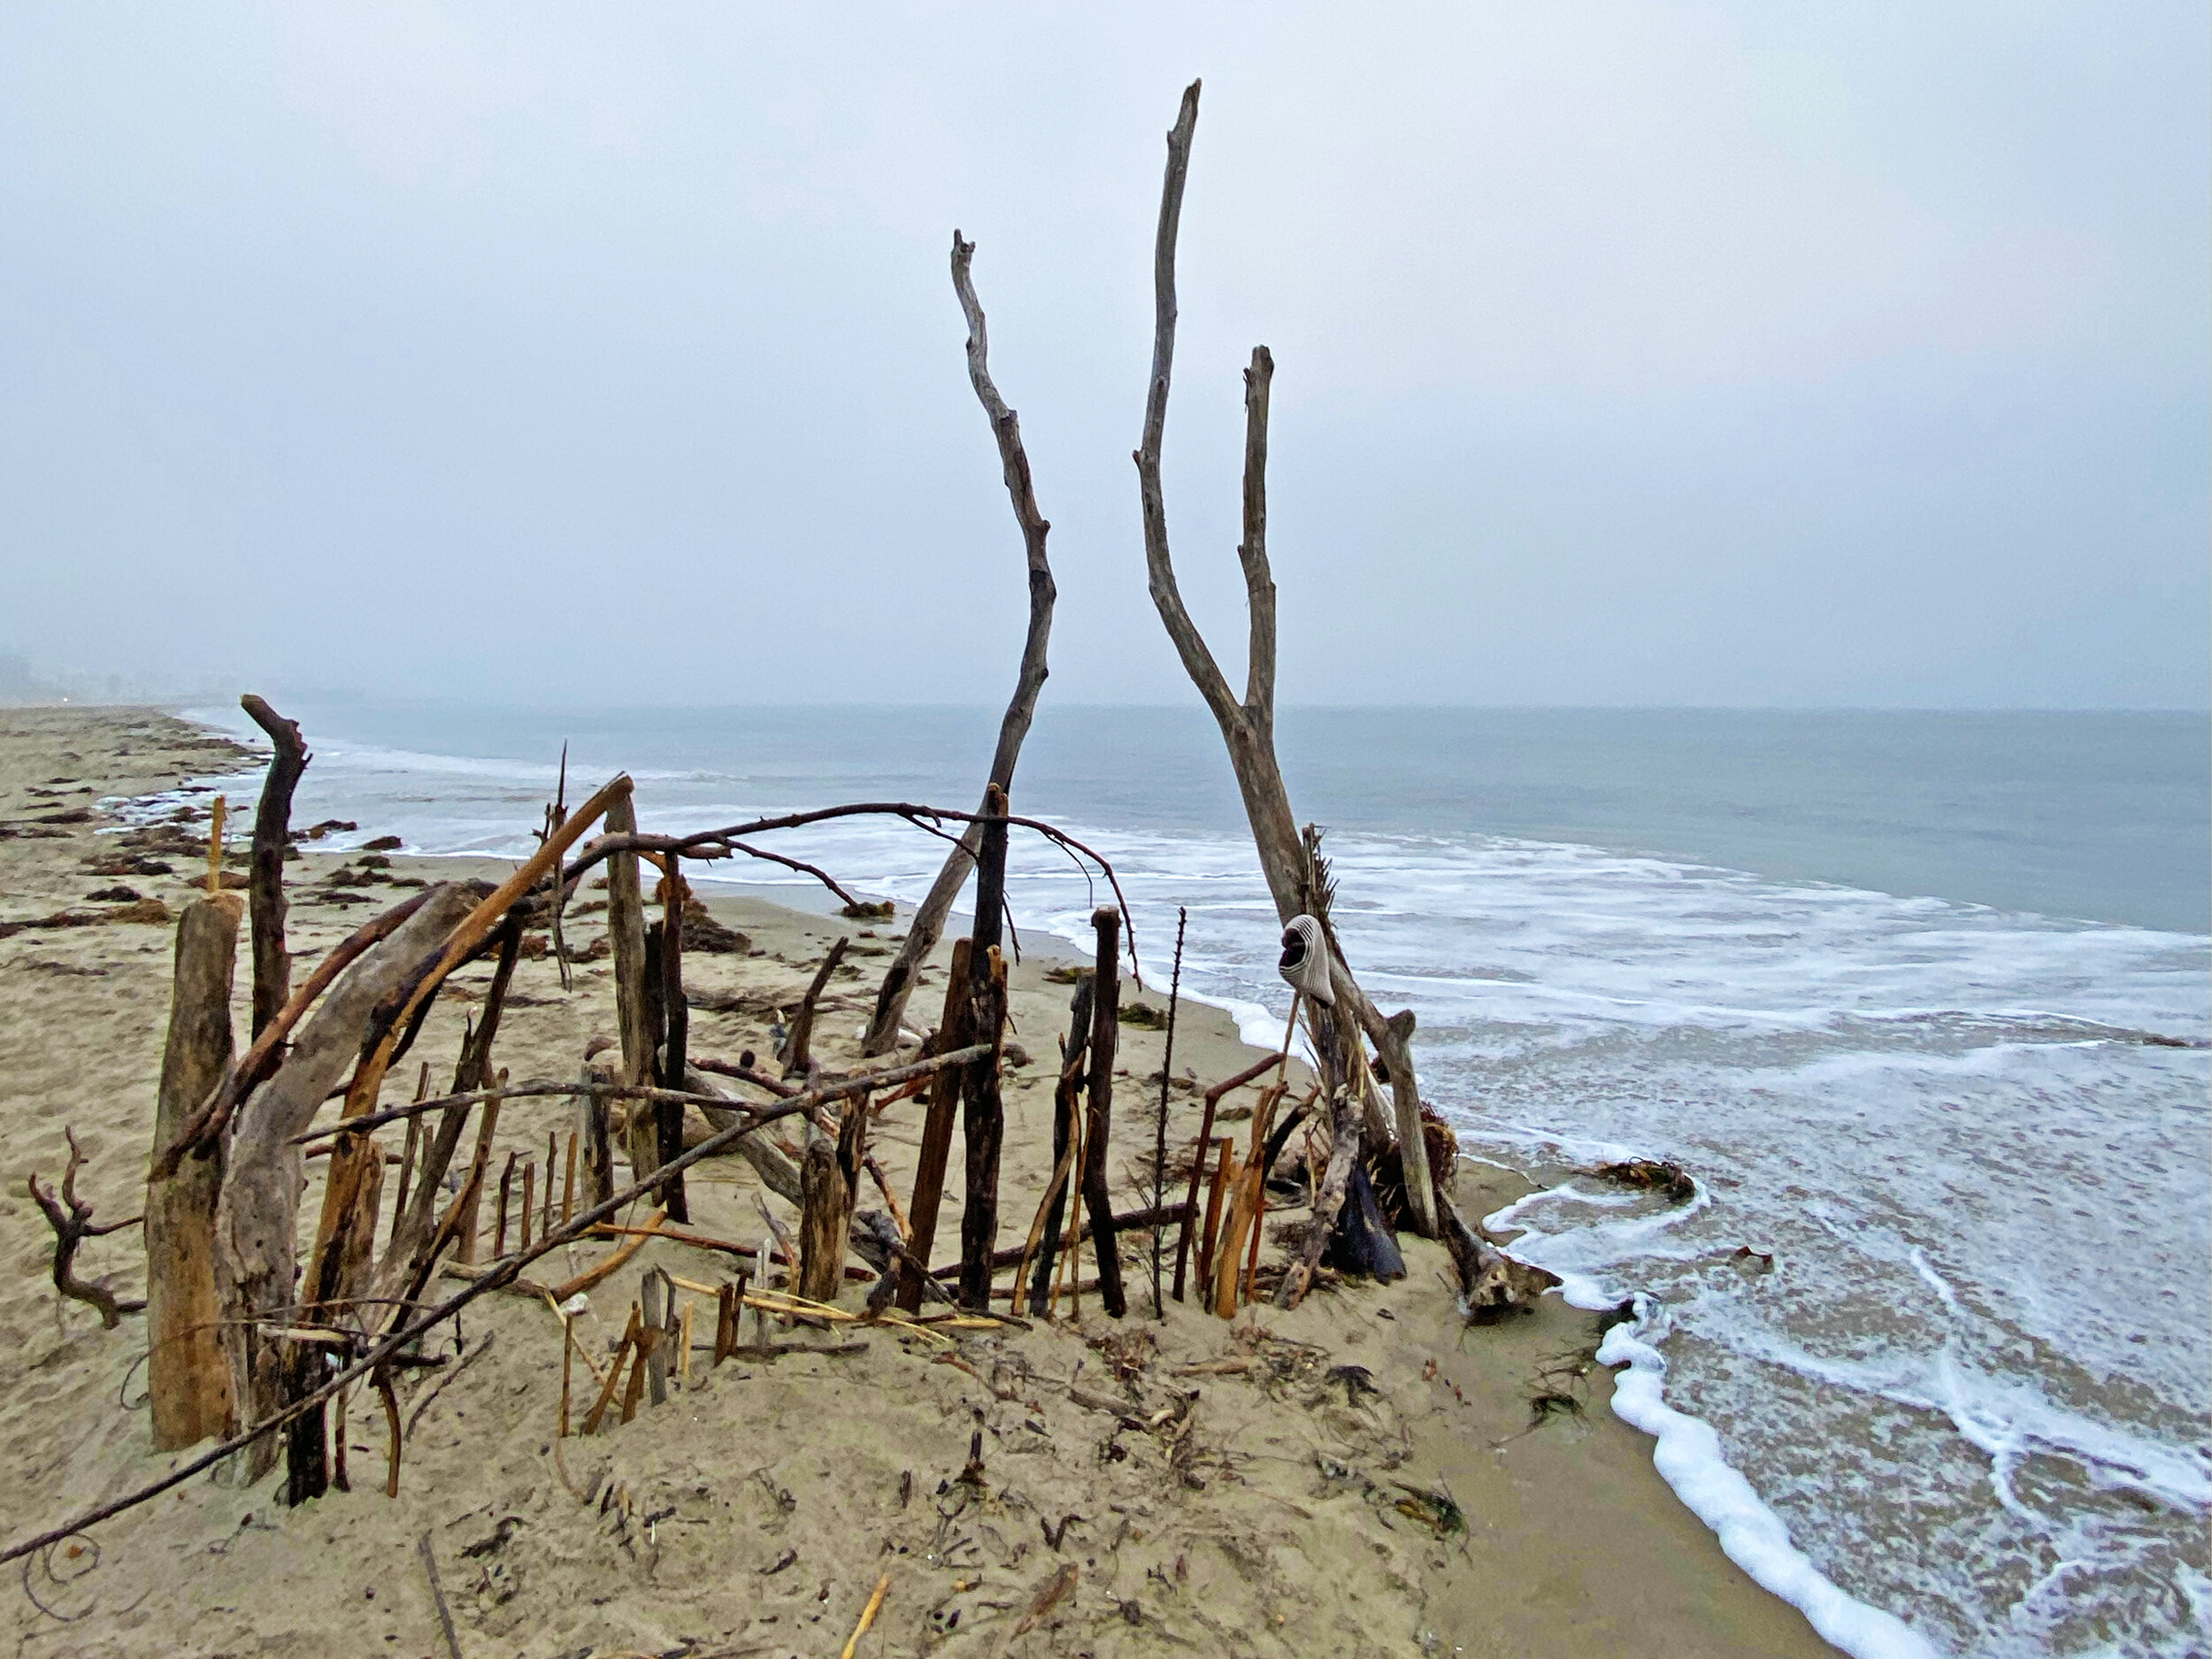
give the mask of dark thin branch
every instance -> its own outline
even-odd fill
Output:
[[[124,1314],[144,1310],[145,1301],[119,1299],[103,1285],[81,1280],[74,1272],[74,1256],[84,1238],[103,1236],[138,1224],[143,1217],[100,1225],[91,1224],[92,1206],[76,1197],[74,1185],[77,1171],[86,1161],[71,1127],[65,1130],[70,1153],[58,1198],[42,1188],[35,1173],[27,1176],[27,1190],[53,1230],[56,1238],[52,1277],[57,1289],[63,1294],[93,1307],[100,1314],[104,1328],[114,1329]]]
[[[912,803],[876,802],[851,803],[752,820],[741,824],[682,835],[634,833],[603,834],[582,845],[564,878],[572,883],[614,853],[676,854],[687,858],[710,861],[746,849],[737,838],[856,816],[895,816],[946,840],[955,839],[936,826],[947,821],[975,825],[987,815]],[[1088,845],[1044,820],[1009,814],[1004,819],[1008,826],[1025,828],[1091,861],[1109,881],[1126,918],[1131,911],[1110,862]],[[1126,933],[1133,972],[1142,981],[1133,927]]]
[[[814,877],[845,904],[857,906],[861,902],[826,872],[812,864],[781,855],[738,842],[731,842],[732,850]]]

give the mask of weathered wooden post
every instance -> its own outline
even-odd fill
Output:
[[[649,956],[638,854],[621,850],[607,858],[607,931],[613,970],[621,1056],[619,1081],[639,1086],[654,1080],[660,1034],[648,982],[658,980],[656,959]],[[614,1191],[603,1102],[593,1102],[585,1124],[586,1165],[590,1190],[598,1202]],[[632,1133],[624,1137],[634,1167],[641,1174],[657,1166],[657,1129],[651,1133]],[[605,828],[610,835],[636,833],[634,803],[625,798],[608,811]],[[656,1121],[649,1109],[633,1103],[623,1110],[624,1119],[633,1125]]]
[[[1075,1133],[1077,1104],[1084,1091],[1084,1065],[1088,1050],[1093,1001],[1092,981],[1087,976],[1079,980],[1071,999],[1070,1030],[1063,1052],[1061,1071],[1054,1094],[1053,1159],[1056,1171],[1067,1160]],[[1049,1193],[1042,1208],[1043,1224],[1029,1299],[1031,1314],[1041,1318],[1048,1314],[1062,1228],[1063,1205]]]
[[[144,1205],[144,1238],[148,1263],[148,1371],[155,1449],[172,1451],[228,1432],[234,1421],[229,1373],[221,1342],[222,1320],[213,1259],[216,1212],[227,1158],[219,1138],[212,1148],[184,1157],[171,1175],[149,1179]],[[176,1140],[187,1119],[219,1084],[234,1056],[230,998],[242,905],[236,893],[224,892],[188,902],[180,918],[175,946],[172,1006],[159,1088],[153,1146],[157,1156]]]
[[[912,1234],[902,1275],[896,1306],[910,1314],[920,1309],[942,1195],[944,1174],[961,1086],[961,1072],[949,1067],[932,1077],[924,1120],[913,1194],[909,1209]],[[955,942],[936,1050],[941,1054],[969,1046],[973,1040],[970,970],[974,941],[964,937]]]
[[[1108,1187],[1107,1159],[1110,1136],[1114,1063],[1118,1048],[1119,910],[1102,906],[1093,918],[1097,941],[1088,1065],[1088,1110],[1081,1191],[1089,1215],[1102,1302],[1110,1317],[1121,1318],[1126,1311],[1115,1227]]]
[[[848,1237],[865,1154],[868,1097],[861,1094],[845,1101],[837,1139],[822,1136],[811,1140],[801,1166],[802,1209],[797,1294],[814,1302],[835,1302],[841,1289]]]
[[[659,964],[663,1033],[658,1076],[663,1089],[683,1090],[687,1041],[687,1008],[682,979],[682,918],[686,891],[677,855],[666,854]],[[681,1157],[683,1105],[680,1101],[657,1102],[654,1115],[657,1126],[657,1168]],[[655,1199],[672,1222],[689,1223],[684,1178],[680,1171],[660,1187]]]
[[[962,1088],[966,1181],[961,1231],[962,1250],[959,1296],[964,1306],[987,1313],[998,1222],[998,1181],[1003,1133],[1000,1070],[1006,1003],[1005,973],[1001,954],[1008,830],[1006,795],[995,784],[987,789],[982,832],[978,856],[973,945],[968,964],[973,1040],[989,1043],[991,1053],[964,1068]]]

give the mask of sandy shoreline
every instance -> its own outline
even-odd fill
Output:
[[[1555,1302],[1507,1325],[1464,1332],[1436,1277],[1443,1252],[1408,1238],[1408,1279],[1317,1293],[1296,1313],[1246,1312],[1233,1325],[1171,1302],[1164,1324],[1150,1319],[1149,1270],[1130,1243],[1132,1317],[1110,1322],[1086,1298],[1080,1325],[965,1339],[957,1352],[870,1331],[864,1354],[729,1363],[609,1434],[555,1445],[560,1331],[543,1304],[495,1296],[463,1318],[473,1360],[432,1401],[425,1383],[396,1501],[381,1494],[385,1433],[365,1403],[352,1417],[354,1490],[288,1511],[270,1493],[195,1483],[97,1530],[98,1565],[73,1584],[33,1581],[65,1623],[8,1591],[19,1652],[107,1655],[200,1652],[428,1654],[443,1649],[417,1545],[427,1536],[467,1654],[835,1654],[882,1573],[892,1582],[861,1653],[1154,1653],[1211,1643],[1238,1653],[1812,1654],[1830,1652],[1795,1610],[1753,1585],[1659,1479],[1647,1441],[1607,1411],[1610,1374],[1593,1365],[1566,1385],[1582,1408],[1528,1430],[1538,1379],[1596,1341],[1592,1318]],[[160,1470],[130,1376],[143,1320],[105,1333],[89,1310],[53,1295],[46,1225],[23,1194],[27,1171],[59,1176],[70,1124],[92,1159],[79,1185],[104,1220],[136,1212],[166,1013],[171,926],[117,921],[23,930],[0,941],[0,1095],[12,1132],[0,1222],[7,1271],[0,1283],[0,1455],[13,1537],[137,1484]],[[234,745],[145,710],[0,710],[0,924],[119,907],[88,895],[120,886],[174,906],[195,873],[92,875],[107,798],[144,795],[228,765]],[[702,889],[718,918],[749,935],[756,954],[687,957],[695,1055],[768,1049],[768,1008],[795,1000],[832,938],[884,951],[900,923],[850,923]],[[1012,976],[1018,1041],[1047,1062],[1009,1070],[1002,1241],[1025,1230],[1048,1171],[1050,1056],[1067,995],[1033,955]],[[566,994],[550,959],[522,964],[495,1055],[517,1076],[574,1074],[588,1041],[614,1028],[606,964],[581,963]],[[384,883],[449,879],[476,861],[392,859],[365,888],[328,883],[342,861],[310,849],[288,871],[293,952],[309,961],[388,902]],[[1133,1205],[1156,1095],[1160,1033],[1124,1025],[1116,1106],[1116,1207]],[[657,1241],[595,1293],[578,1332],[603,1360],[646,1267],[717,1283],[730,1258]],[[750,1168],[726,1158],[693,1175],[694,1226],[748,1243],[761,1234]],[[1255,1058],[1225,1013],[1185,1003],[1174,1070],[1211,1082]],[[879,961],[859,955],[817,1035],[817,1053],[846,1065]],[[501,1120],[500,1147],[537,1155],[570,1118],[557,1102],[521,1102]],[[449,1070],[477,969],[434,1010],[416,1056]],[[903,1196],[919,1113],[910,1102],[879,1119],[872,1145]],[[1444,1480],[1467,1517],[1467,1532],[1442,1540],[1392,1506]],[[90,1245],[81,1264],[134,1294],[144,1272],[134,1233]],[[1479,1215],[1524,1190],[1509,1173],[1468,1164],[1459,1178],[1462,1209]],[[1079,1576],[1048,1614],[1006,1647],[1033,1600],[1069,1563]],[[1196,1089],[1171,1100],[1170,1146],[1195,1133]],[[979,1431],[986,1448],[980,1494],[954,1483]],[[933,1025],[941,976],[916,995],[908,1024]],[[580,950],[601,936],[597,916],[572,914],[565,935]],[[938,1259],[957,1234],[957,1190],[940,1221]],[[574,1494],[622,1491],[611,1511]],[[580,1270],[607,1249],[569,1251]]]

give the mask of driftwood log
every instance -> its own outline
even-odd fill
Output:
[[[192,1115],[176,1138],[157,1154],[152,1173],[157,1178],[171,1174],[187,1154],[212,1149],[229,1129],[237,1104],[262,1080],[278,1060],[281,1044],[342,972],[399,928],[428,899],[427,888],[379,914],[323,957],[307,981],[293,993],[279,1018],[258,1035],[247,1053],[227,1071],[220,1085]]]
[[[302,1028],[299,1041],[277,1073],[249,1096],[236,1114],[228,1171],[217,1211],[214,1260],[227,1321],[223,1333],[234,1409],[241,1422],[273,1416],[283,1405],[277,1372],[278,1346],[251,1321],[274,1318],[294,1306],[299,1201],[303,1178],[301,1150],[294,1142],[358,1056],[375,1010],[469,913],[475,895],[457,883],[431,889],[404,923],[352,966]],[[274,1449],[259,1441],[249,1478],[265,1473]]]
[[[952,280],[969,329],[965,351],[972,384],[989,420],[1001,457],[1003,477],[1025,547],[1029,600],[1028,625],[1016,685],[1002,718],[978,820],[992,812],[990,791],[1010,796],[1016,764],[1048,672],[1047,655],[1057,592],[1046,552],[1049,524],[1040,512],[1017,415],[1002,398],[988,370],[987,319],[972,287],[971,266],[975,248],[955,230],[951,255]],[[896,1045],[903,1010],[920,968],[941,939],[945,923],[982,846],[980,821],[971,823],[949,854],[926,895],[910,918],[906,940],[885,975],[861,1052],[869,1057],[889,1053]]]
[[[1239,699],[1182,600],[1171,555],[1161,476],[1161,455],[1176,333],[1175,260],[1181,209],[1201,85],[1194,81],[1185,93],[1177,121],[1171,133],[1155,250],[1156,336],[1141,443],[1135,454],[1150,595],[1179,657],[1221,730],[1265,877],[1283,923],[1300,912],[1299,891],[1304,870],[1301,837],[1277,759],[1273,726],[1276,689],[1277,601],[1267,551],[1265,475],[1272,358],[1265,346],[1255,348],[1246,377],[1247,429],[1243,491],[1243,538],[1237,549],[1246,584],[1248,628],[1246,693]],[[1337,1001],[1386,1055],[1409,1219],[1416,1231],[1432,1238],[1438,1233],[1416,1077],[1409,1054],[1359,987],[1332,936],[1332,980]],[[1348,1065],[1345,1074],[1359,1079],[1358,1106],[1384,1130],[1380,1102],[1371,1080]],[[1356,1044],[1356,1033],[1348,1025],[1339,1041]]]
[[[173,1450],[227,1432],[233,1420],[230,1379],[220,1338],[222,1319],[214,1256],[217,1211],[227,1160],[220,1141],[205,1155],[184,1158],[171,1174],[149,1179],[145,1197],[145,1241],[148,1278],[148,1376],[155,1450]],[[176,936],[172,1002],[157,1107],[153,1147],[157,1154],[177,1139],[189,1113],[218,1087],[233,1058],[232,992],[242,903],[237,893],[223,892],[190,901],[182,910]]]

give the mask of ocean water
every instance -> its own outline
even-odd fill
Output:
[[[1494,1219],[1588,1306],[1639,1299],[1604,1357],[1627,1365],[1615,1409],[1658,1436],[1659,1468],[1740,1562],[1852,1653],[2006,1656],[2212,1653],[2212,722],[2199,715],[1395,710],[1286,712],[1280,740],[1296,809],[1328,827],[1346,948],[1379,1003],[1416,1010],[1424,1087],[1475,1154],[1539,1173],[1544,1189]],[[854,709],[558,713],[356,703],[296,708],[315,750],[295,818],[350,818],[426,852],[520,852],[569,741],[571,799],[626,768],[646,828],[699,828],[834,801],[895,798],[972,808],[995,721],[983,710]],[[1274,977],[1275,924],[1211,725],[1194,711],[1053,709],[1048,699],[1016,783],[1017,810],[1051,818],[1108,854],[1129,897],[1147,978],[1164,979],[1177,906],[1190,910],[1185,987],[1237,1010],[1257,1041],[1278,1041],[1287,995]],[[777,841],[863,889],[913,900],[933,875],[941,845],[907,827],[859,819]],[[1082,942],[1097,890],[1056,850],[1018,835],[1008,884],[1018,921]],[[1695,1200],[1665,1208],[1576,1177],[1575,1168],[1624,1155],[1675,1158],[1696,1177]],[[758,865],[711,872],[777,887],[806,879]]]

